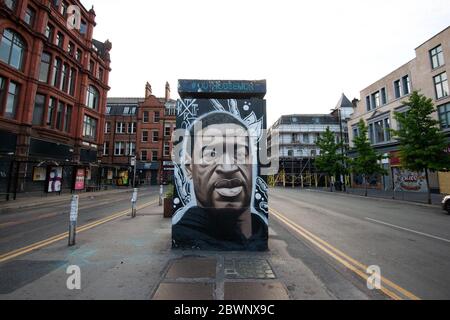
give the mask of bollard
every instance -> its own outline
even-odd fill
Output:
[[[159,206],[162,206],[163,202],[163,186],[161,183],[160,187],[159,198]]]
[[[71,201],[70,217],[69,232],[69,240],[68,245],[70,246],[74,246],[76,242],[76,231],[78,214],[78,210],[79,196],[77,195],[73,195]]]
[[[131,200],[132,206],[132,210],[131,214],[132,218],[135,218],[136,216],[136,205],[138,193],[138,189],[136,187],[133,192],[133,195]]]

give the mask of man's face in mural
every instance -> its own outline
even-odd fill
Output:
[[[241,125],[230,123],[221,123],[219,124],[211,124],[200,130],[196,131],[195,137],[193,141],[192,153],[188,170],[192,176],[197,202],[198,206],[204,208],[225,209],[230,212],[240,212],[246,210],[250,206],[252,187],[252,163],[250,138],[247,130]]]

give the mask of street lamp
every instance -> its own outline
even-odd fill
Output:
[[[338,119],[340,127],[340,140],[341,144],[342,162],[342,168],[345,169],[346,165],[345,166],[344,154],[345,152],[344,147],[343,128],[342,120],[342,116],[341,112],[342,112],[341,108],[335,108],[337,109],[332,109],[333,113],[335,111],[337,111],[338,115]],[[341,175],[341,177],[343,184],[343,189],[345,193],[346,191],[346,186],[345,175]]]

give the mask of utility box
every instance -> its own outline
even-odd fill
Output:
[[[264,251],[268,249],[268,190],[266,177],[261,175],[260,145],[265,146],[266,116],[266,103],[264,99],[266,92],[266,81],[179,80],[178,88],[181,99],[177,103],[177,129],[174,139],[175,191],[173,200],[174,214],[172,221],[172,230],[173,248],[209,250],[242,251]]]

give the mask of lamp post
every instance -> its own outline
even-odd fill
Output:
[[[339,107],[338,110],[338,115],[340,127],[340,138],[341,144],[342,162],[342,168],[345,170],[346,164],[345,166],[344,154],[345,150],[344,149],[343,127],[342,120],[342,115],[341,113],[342,111]],[[342,175],[343,183],[343,189],[345,193],[346,191],[346,184],[345,177],[345,173],[344,171],[344,175]]]

